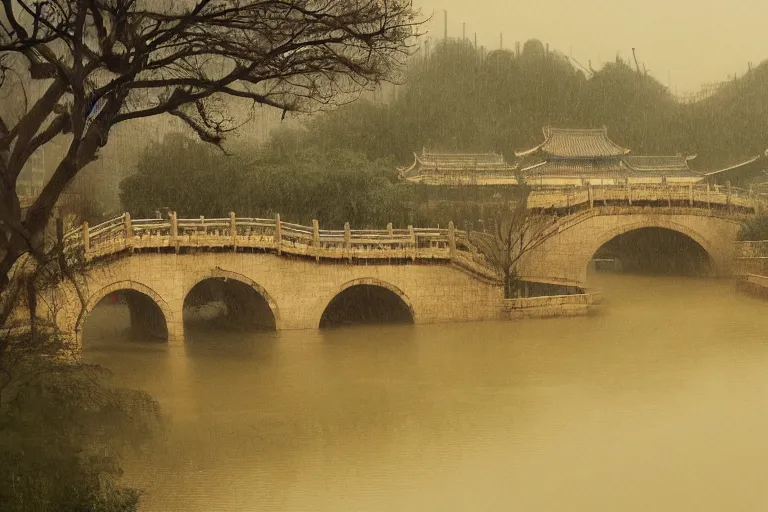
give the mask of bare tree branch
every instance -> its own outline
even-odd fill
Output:
[[[345,103],[373,84],[389,79],[413,48],[420,22],[410,0],[186,0],[162,2],[151,0],[51,0],[43,3],[24,0],[1,0],[3,17],[0,27],[0,54],[20,56],[24,86],[34,84],[44,92],[31,99],[32,107],[14,124],[0,119],[0,250],[0,326],[7,320],[5,304],[13,294],[5,294],[11,268],[22,254],[31,252],[36,260],[44,260],[43,232],[56,203],[67,185],[107,142],[111,128],[117,123],[167,113],[182,119],[205,141],[219,145],[224,135],[238,126],[235,116],[226,112],[224,99],[238,98],[288,111],[312,111]],[[34,203],[23,214],[15,188],[17,177],[32,154],[63,133],[73,134],[68,149]],[[1,72],[0,90],[11,91],[11,86]]]

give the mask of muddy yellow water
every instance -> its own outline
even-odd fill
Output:
[[[202,334],[180,346],[119,341],[110,332],[125,320],[118,308],[99,308],[89,321],[94,333],[86,346],[87,358],[113,369],[116,384],[148,390],[163,406],[166,429],[150,453],[127,463],[126,481],[144,488],[143,509],[163,511],[603,511],[768,511],[768,303],[737,294],[731,281],[598,275],[589,280],[605,292],[605,313],[585,318],[416,326],[357,327],[333,330],[247,334]]]

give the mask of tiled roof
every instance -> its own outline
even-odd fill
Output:
[[[460,153],[429,153],[424,151],[421,156],[414,154],[415,159],[413,164],[407,168],[400,169],[400,176],[404,178],[424,174],[442,173],[447,174],[466,173],[501,172],[512,173],[518,166],[508,164],[501,155],[494,153],[478,153],[474,154]]]
[[[602,176],[613,175],[626,174],[627,170],[622,164],[621,160],[616,158],[601,160],[548,160],[522,169],[522,173],[527,176],[559,176],[604,175]]]
[[[430,185],[436,185],[457,186],[462,185],[466,186],[473,185],[513,185],[517,184],[517,180],[516,175],[512,172],[489,172],[467,173],[456,173],[452,174],[444,173],[434,173],[424,172],[404,177],[409,182]]]
[[[694,157],[678,156],[628,156],[624,158],[625,163],[634,171],[642,172],[647,171],[690,171],[688,163]]]
[[[438,168],[443,167],[463,167],[475,165],[482,166],[505,165],[504,157],[493,152],[489,153],[431,153],[423,152],[421,156],[416,156],[423,166],[430,167],[438,166]]]
[[[400,178],[408,181],[429,184],[512,184],[516,182],[516,172],[534,178],[576,178],[601,177],[605,178],[646,177],[701,177],[702,175],[690,169],[688,163],[694,156],[634,156],[608,139],[606,129],[590,130],[569,130],[545,128],[546,139],[543,144],[518,156],[536,155],[539,162],[519,170],[519,163],[509,165],[502,156],[495,153],[431,153],[424,150],[421,155],[414,154],[415,160],[409,168],[400,168]]]
[[[522,152],[516,152],[517,157],[522,157],[537,154],[547,157],[562,158],[587,158],[620,156],[627,155],[631,150],[620,147],[608,138],[607,128],[593,129],[567,129],[544,127],[543,131],[545,136],[544,142],[538,146]]]

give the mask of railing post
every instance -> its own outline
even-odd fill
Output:
[[[85,256],[88,260],[88,253],[90,249],[89,230],[88,222],[83,222],[82,229],[82,240]]]
[[[455,254],[456,250],[456,240],[455,229],[453,221],[450,221],[448,227],[448,235],[449,249],[451,257]]]
[[[274,241],[276,250],[278,256],[281,255],[281,249],[282,237],[280,215],[276,213],[275,218],[275,224]]]
[[[694,206],[694,191],[693,184],[689,182],[688,188],[689,202],[689,206],[692,207]]]
[[[315,247],[320,247],[319,228],[319,222],[315,219],[314,218],[312,222],[313,228],[313,236],[312,245]]]
[[[707,208],[710,209],[711,209],[710,195],[710,189],[711,191],[710,184],[711,183],[707,183],[706,192]]]
[[[726,199],[726,203],[728,207],[729,211],[732,211],[731,195],[732,193],[731,186],[731,182],[727,180],[726,185],[726,195],[727,195]]]
[[[230,215],[230,223],[229,227],[233,245],[233,249],[236,250],[237,246],[237,236],[236,215],[234,212],[230,212],[229,217]]]
[[[178,252],[179,248],[178,239],[178,225],[177,214],[174,210],[173,212],[169,212],[170,228],[170,243],[175,247],[175,251]]]
[[[132,227],[131,218],[130,214],[126,212],[124,215],[124,228],[125,232],[124,236],[126,240],[130,240],[133,236],[133,232]]]
[[[344,248],[348,250],[351,249],[351,230],[349,222],[346,222],[344,226]]]
[[[414,231],[413,226],[409,224],[408,227],[408,234],[411,239],[410,247],[409,249],[411,253],[411,261],[416,261],[416,250],[417,252],[416,243],[416,231]]]
[[[387,227],[388,235],[391,239],[394,236],[393,231],[393,226],[391,222],[387,224]]]
[[[594,206],[594,198],[593,187],[591,183],[589,183],[588,186],[588,191],[589,207],[591,210]]]
[[[632,193],[631,186],[629,182],[629,180],[627,180],[626,186],[626,190],[628,205],[631,206],[632,204]]]
[[[174,212],[169,212],[170,227],[170,231],[172,242],[175,242],[178,236],[178,225],[177,214],[174,210]]]

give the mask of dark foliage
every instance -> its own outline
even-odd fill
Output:
[[[244,150],[235,156],[226,158],[208,146],[181,135],[171,135],[163,142],[149,147],[140,160],[137,173],[121,182],[121,199],[126,210],[136,216],[152,216],[157,208],[167,207],[184,217],[204,215],[208,217],[225,217],[232,211],[242,217],[272,217],[279,212],[283,220],[308,224],[315,218],[326,228],[341,228],[346,221],[356,228],[385,225],[389,222],[403,227],[409,223],[409,189],[395,183],[396,177],[393,162],[384,160],[372,161],[357,153],[336,148],[328,151],[315,147],[301,149],[287,148],[291,142],[277,138],[268,150],[255,152]]]
[[[699,154],[692,166],[704,170],[723,167],[763,152],[768,146],[768,63],[764,63],[737,80],[724,84],[712,97],[694,104],[682,104],[657,80],[618,58],[592,74],[578,69],[562,54],[547,50],[537,41],[528,42],[519,57],[508,51],[495,51],[485,55],[467,43],[453,41],[438,46],[428,59],[414,61],[408,72],[406,85],[400,89],[392,103],[381,105],[358,102],[311,121],[302,142],[328,149],[338,147],[364,152],[369,158],[394,157],[400,165],[412,162],[412,152],[426,148],[445,151],[498,151],[513,159],[513,150],[527,149],[542,141],[541,126],[578,127],[608,126],[610,138],[639,154]]]
[[[3,511],[128,512],[136,510],[140,494],[139,490],[120,485],[120,456],[127,447],[139,448],[152,433],[160,417],[157,403],[143,392],[111,388],[105,384],[106,371],[98,367],[82,364],[67,356],[67,345],[50,331],[37,334],[3,338],[5,346],[0,363],[0,501]]]

